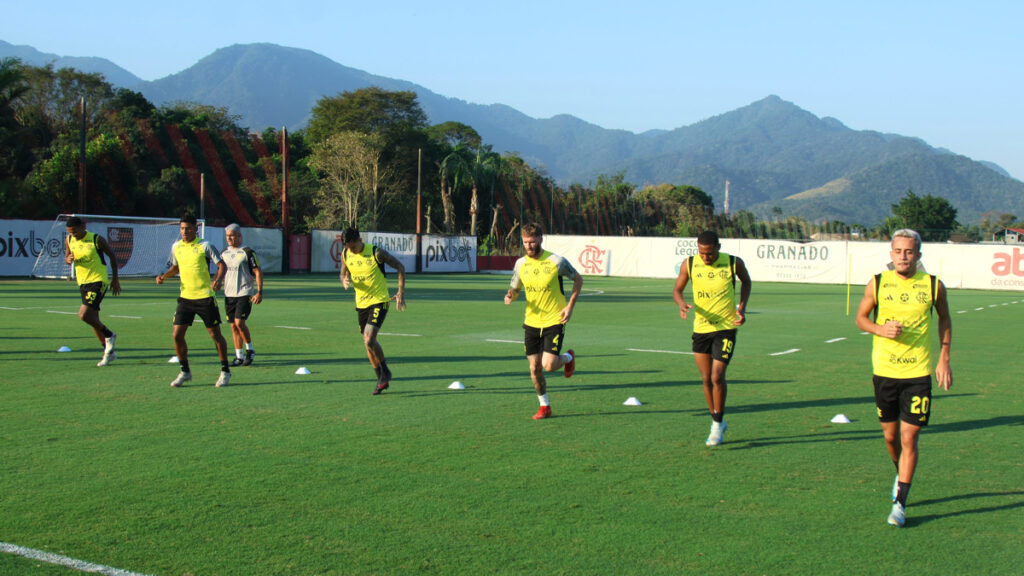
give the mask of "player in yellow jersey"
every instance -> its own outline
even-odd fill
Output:
[[[712,446],[721,444],[728,427],[724,419],[727,391],[726,370],[735,352],[737,328],[745,323],[745,311],[752,287],[750,277],[742,259],[720,252],[720,239],[715,231],[704,231],[697,237],[698,258],[691,257],[681,265],[672,296],[679,307],[681,319],[686,320],[691,309],[695,311],[692,349],[702,380],[705,398],[712,418],[711,429],[705,445]],[[693,305],[686,302],[682,291],[692,281]],[[736,301],[735,281],[737,277],[742,282],[738,305]]]
[[[76,280],[79,286],[82,302],[79,311],[79,318],[91,327],[104,348],[103,356],[97,366],[106,366],[116,359],[115,344],[117,336],[101,320],[99,315],[100,305],[108,288],[117,296],[121,291],[118,274],[118,266],[115,254],[103,236],[87,231],[85,223],[80,217],[71,216],[66,223],[68,235],[65,244],[65,260],[67,264],[74,264]],[[111,274],[108,274],[107,259],[110,263]]]
[[[516,261],[510,286],[503,301],[507,306],[517,299],[519,293],[525,289],[526,295],[526,311],[524,325],[525,352],[528,360],[532,379],[541,406],[533,418],[537,420],[552,417],[544,372],[563,368],[565,377],[571,377],[575,370],[575,352],[572,348],[562,355],[565,325],[570,320],[582,287],[583,278],[565,258],[542,249],[543,233],[540,225],[527,223],[522,228],[522,241],[526,255]],[[562,277],[569,277],[573,282],[572,291],[567,302],[562,284]]]
[[[227,355],[227,344],[221,332],[221,319],[215,296],[221,286],[226,270],[226,266],[217,250],[207,242],[197,237],[197,219],[189,213],[180,219],[180,231],[181,239],[173,244],[170,257],[171,265],[167,271],[156,278],[156,284],[163,284],[167,278],[180,273],[180,294],[173,322],[173,340],[181,371],[171,383],[171,387],[180,387],[192,379],[188,358],[188,349],[185,336],[196,315],[200,316],[215,344],[221,364],[221,370],[215,387],[228,386],[231,376]],[[210,261],[217,265],[217,276],[211,280],[209,269]]]
[[[399,260],[382,248],[363,242],[357,228],[347,228],[343,236],[344,248],[341,260],[340,279],[344,288],[354,287],[359,327],[370,364],[377,375],[377,383],[372,395],[378,395],[389,387],[392,376],[377,336],[389,309],[390,301],[394,300],[399,311],[405,310],[405,268]],[[389,295],[386,278],[383,265],[391,265],[398,273],[398,289],[394,296]]]
[[[931,405],[931,367],[933,330],[932,309],[937,314],[940,349],[934,372],[940,387],[947,391],[952,384],[952,374],[950,366],[951,322],[945,288],[940,280],[917,269],[921,254],[921,238],[914,230],[902,229],[893,233],[890,252],[893,268],[875,276],[867,285],[856,315],[856,327],[873,335],[873,379],[876,407],[888,451],[897,472],[892,495],[892,509],[887,520],[890,525],[901,526],[905,523],[905,506],[918,460],[918,440],[921,429],[928,424]]]

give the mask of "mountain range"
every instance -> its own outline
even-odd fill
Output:
[[[958,220],[964,224],[977,223],[984,213],[993,210],[1024,217],[1024,185],[998,166],[932,147],[919,138],[849,128],[836,118],[821,118],[773,94],[743,107],[683,127],[640,133],[606,129],[567,114],[537,120],[503,104],[481,105],[441,95],[416,84],[347,67],[309,50],[266,44],[235,45],[219,49],[181,72],[153,81],[145,81],[104,58],[64,57],[0,41],[0,57],[15,56],[27,64],[74,68],[103,74],[111,84],[137,90],[156,105],[187,100],[226,108],[254,132],[269,127],[302,128],[309,120],[312,108],[320,98],[370,86],[414,92],[432,124],[455,120],[474,127],[497,152],[515,152],[562,184],[594,182],[598,175],[625,172],[626,180],[638,185],[666,183],[697,185],[712,196],[720,210],[724,205],[725,181],[729,180],[730,210],[746,209],[765,217],[778,211],[816,221],[836,220],[872,226],[885,218],[907,191],[946,198],[958,211]]]

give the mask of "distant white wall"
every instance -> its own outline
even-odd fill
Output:
[[[55,221],[51,220],[0,220],[0,276],[29,276],[40,252],[46,251],[55,257],[62,257],[64,249],[59,240],[46,244],[47,234]]]
[[[63,258],[64,248],[60,240],[52,239],[47,243],[46,238],[55,220],[0,220],[0,276],[29,276],[40,252],[45,250],[51,257]],[[282,272],[283,254],[283,238],[281,230],[272,228],[256,228],[242,227],[243,242],[257,253],[264,271],[268,273],[278,273]],[[211,242],[219,251],[224,249],[226,245],[223,228],[207,226],[205,230],[205,239]],[[157,257],[163,261],[169,256],[171,247],[169,243]]]
[[[722,239],[722,251],[742,258],[754,281],[836,284],[852,283],[862,285],[890,263],[888,242],[847,242],[837,241],[802,243],[772,240],[746,239]],[[543,248],[567,257],[582,274],[635,277],[675,278],[683,262],[697,251],[695,238],[666,238],[545,235]],[[1024,248],[1004,245],[954,244],[927,243],[922,246],[922,267],[930,273],[938,274],[947,287],[998,290],[1024,290]]]
[[[451,237],[428,235],[422,235],[421,270],[426,273],[441,272],[476,272],[476,259],[477,239],[471,236],[461,236]],[[338,230],[314,230],[312,234],[311,247],[311,272],[336,272],[340,270],[341,253],[343,248],[342,236],[343,232]],[[402,262],[407,272],[413,272],[416,268],[416,234],[385,233],[377,232],[362,232],[361,236],[365,242],[382,247]]]

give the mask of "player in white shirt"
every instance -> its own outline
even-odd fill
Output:
[[[252,364],[255,354],[250,331],[246,323],[252,309],[252,304],[262,303],[263,277],[258,258],[252,249],[242,245],[242,233],[239,224],[231,224],[225,228],[227,248],[220,253],[227,269],[224,282],[225,312],[231,327],[236,356],[230,365],[235,366],[243,365],[248,366]]]

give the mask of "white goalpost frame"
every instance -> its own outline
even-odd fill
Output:
[[[165,271],[169,265],[170,246],[180,238],[180,217],[170,218],[135,217],[92,214],[59,214],[55,220],[44,241],[44,246],[50,246],[49,242],[54,239],[61,249],[56,253],[46,250],[41,251],[32,269],[31,277],[53,279],[73,279],[73,266],[65,263],[64,252],[67,240],[67,219],[77,216],[84,221],[88,230],[104,237],[120,261],[119,276],[128,277],[156,276]],[[198,219],[198,238],[205,238],[205,219]]]

